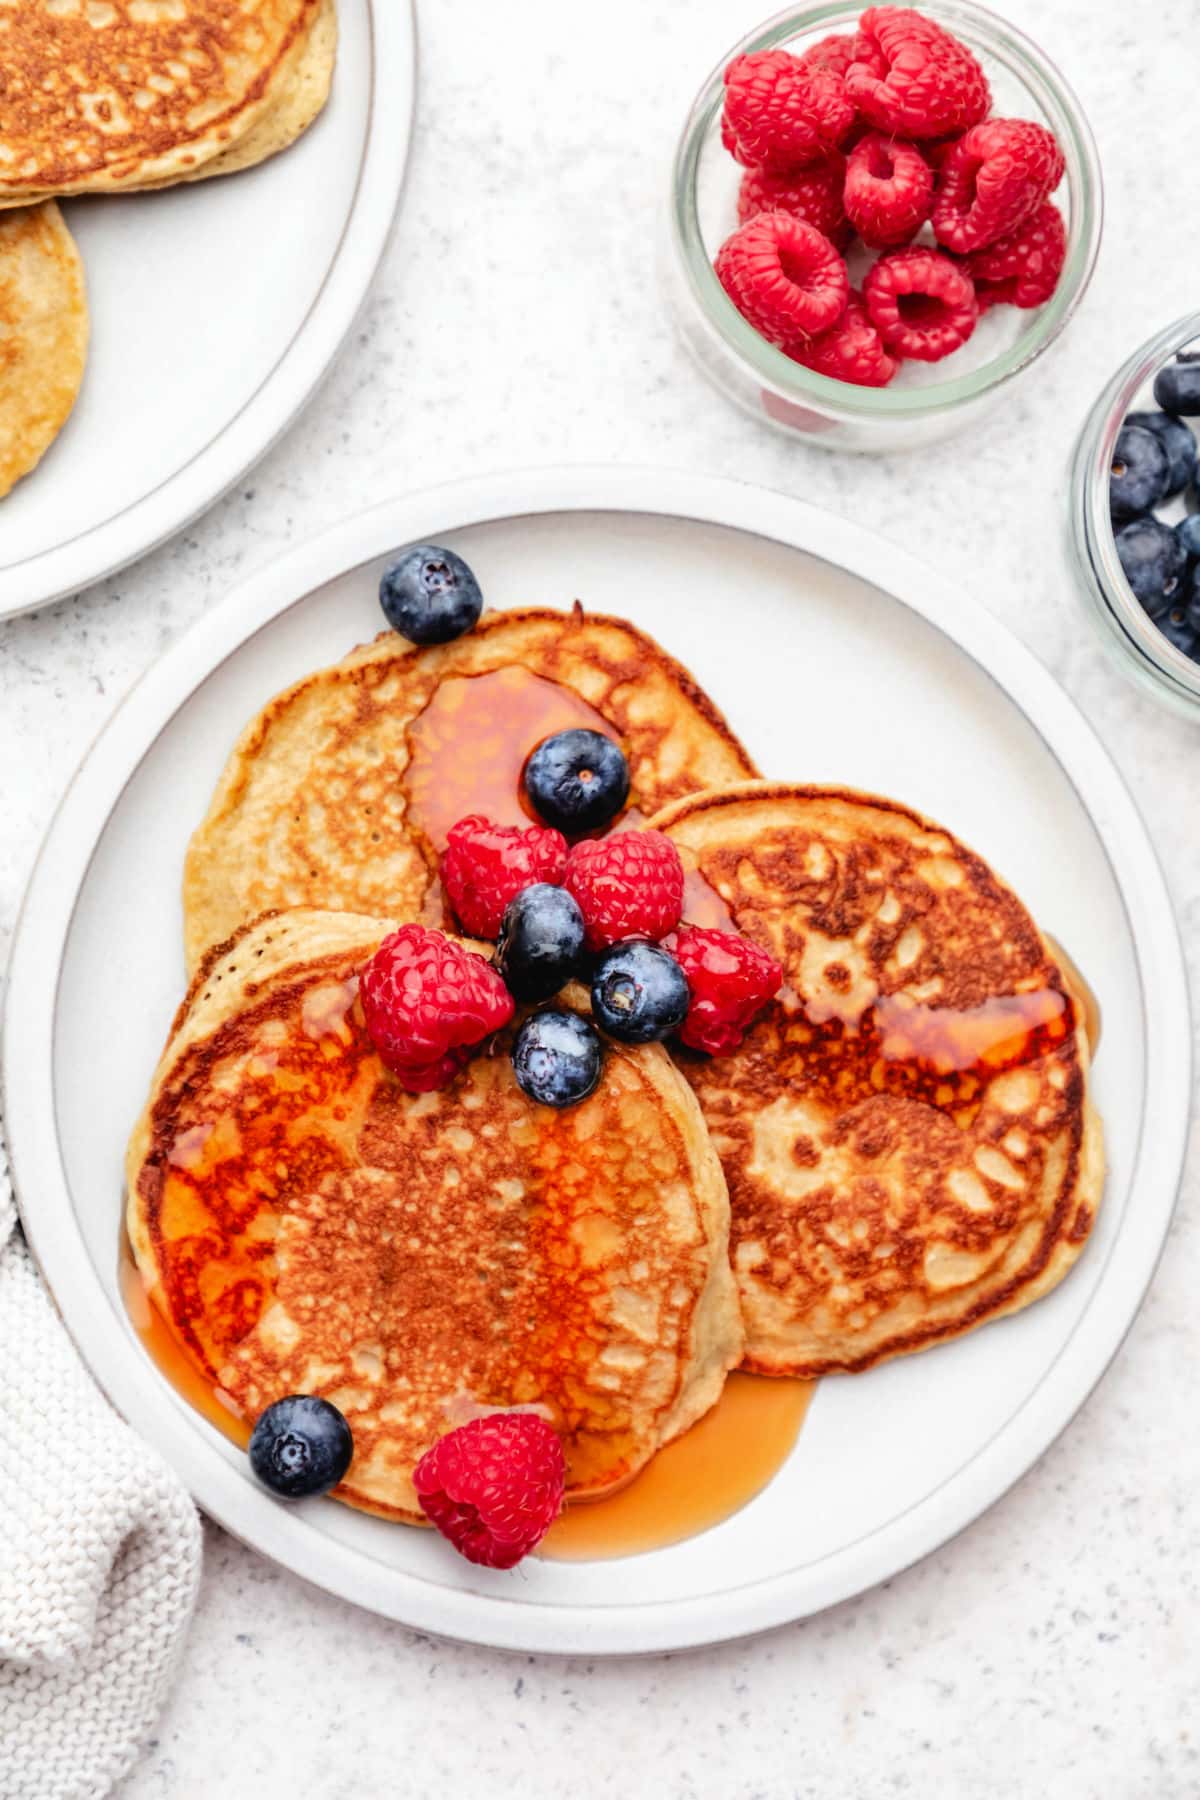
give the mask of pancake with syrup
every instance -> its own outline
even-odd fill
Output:
[[[726,1171],[732,1208],[731,1248],[747,1335],[746,1367],[760,1373],[809,1376],[858,1369],[942,1341],[1039,1299],[1066,1275],[1087,1241],[1104,1185],[1101,1127],[1089,1096],[1089,1048],[1081,1005],[1027,910],[982,860],[936,824],[891,801],[835,789],[759,782],[682,801],[651,821],[677,844],[689,873],[685,917],[700,925],[732,926],[774,951],[783,964],[786,985],[732,1056],[708,1060],[680,1053]]]
[[[391,632],[277,695],[242,732],[187,854],[184,877],[185,947],[190,970],[211,946],[263,911],[306,905],[443,924],[437,865],[450,826],[466,814],[483,813],[499,823],[530,824],[520,795],[522,767],[530,751],[548,734],[579,725],[605,732],[622,744],[632,774],[627,824],[684,795],[756,774],[755,767],[723,718],[685,669],[642,632],[621,621],[576,609],[567,613],[538,608],[488,613],[473,632],[449,644],[418,649]]]
[[[723,1176],[693,1093],[661,1046],[609,1047],[600,1086],[584,1103],[561,1112],[534,1104],[517,1088],[505,1042],[475,1059],[448,1090],[407,1096],[373,1053],[356,999],[358,971],[393,925],[385,920],[303,909],[258,921],[207,959],[180,1010],[129,1151],[127,1228],[151,1300],[190,1362],[226,1406],[250,1419],[288,1392],[322,1394],[343,1410],[354,1432],[355,1457],[337,1497],[383,1516],[422,1523],[410,1477],[417,1459],[442,1433],[490,1408],[537,1407],[563,1435],[570,1499],[613,1491],[715,1404],[743,1343],[728,1250],[728,1200]]]
[[[18,6],[0,9],[0,65],[4,72],[4,106],[0,115],[0,205],[20,205],[50,195],[121,192],[187,180],[224,157],[226,169],[240,166],[236,152],[256,134],[259,155],[281,146],[293,124],[307,111],[322,80],[327,91],[334,41],[331,0],[256,0],[253,5],[207,0],[25,0]]]

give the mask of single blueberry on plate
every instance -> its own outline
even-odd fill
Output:
[[[1182,491],[1193,477],[1197,455],[1196,439],[1190,427],[1181,420],[1163,412],[1132,412],[1125,417],[1124,428],[1136,426],[1151,431],[1163,446],[1168,458],[1168,483],[1164,496],[1170,496]]]
[[[1135,596],[1149,615],[1156,618],[1178,603],[1184,591],[1186,558],[1175,532],[1154,518],[1138,518],[1123,526],[1115,535],[1115,545],[1126,578]]]
[[[609,823],[624,806],[631,786],[628,765],[620,746],[605,734],[584,728],[573,728],[548,736],[531,752],[524,769],[524,785],[529,802],[544,821],[569,836],[579,836]]]
[[[565,888],[545,883],[534,883],[520,891],[505,909],[497,943],[495,966],[515,999],[533,1001],[549,998],[580,972],[584,958],[585,923],[578,903]]]
[[[324,1494],[343,1480],[353,1457],[353,1436],[344,1415],[332,1403],[317,1396],[291,1395],[274,1402],[259,1416],[249,1442],[249,1458],[253,1472],[261,1483],[282,1499],[294,1500]]]
[[[1190,621],[1187,609],[1177,605],[1155,619],[1155,624],[1162,635],[1178,650],[1190,658],[1200,659],[1200,635]]]
[[[1189,560],[1200,560],[1200,513],[1187,515],[1177,522],[1174,528],[1176,537]]]
[[[416,645],[442,644],[461,636],[476,624],[482,609],[482,593],[471,568],[451,550],[426,544],[409,548],[387,567],[380,582],[380,604],[391,628]]]
[[[1200,415],[1200,352],[1179,352],[1174,363],[1166,365],[1156,373],[1153,385],[1154,398],[1158,406],[1171,414]]]
[[[568,1010],[547,1008],[528,1017],[517,1032],[512,1051],[512,1062],[518,1084],[533,1101],[560,1109],[581,1102],[595,1089],[601,1074],[602,1050],[599,1034],[587,1020]]]
[[[605,951],[594,966],[591,990],[592,1013],[598,1024],[611,1036],[623,1042],[642,1043],[660,1040],[678,1028],[686,1017],[690,996],[686,975],[676,960],[665,949],[641,940],[627,940]]]
[[[1148,511],[1162,499],[1166,491],[1169,473],[1168,454],[1155,434],[1143,427],[1124,425],[1117,438],[1110,467],[1109,490],[1110,513],[1114,520],[1127,519]]]

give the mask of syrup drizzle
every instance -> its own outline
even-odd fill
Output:
[[[252,1428],[233,1400],[198,1371],[155,1305],[135,1260],[126,1233],[122,1230],[119,1250],[118,1273],[120,1291],[131,1326],[151,1360],[181,1396],[208,1421],[240,1448],[246,1449]]]
[[[664,1447],[627,1487],[606,1499],[569,1506],[540,1546],[539,1554],[557,1560],[590,1560],[638,1554],[676,1543],[714,1526],[741,1509],[768,1485],[793,1449],[817,1383],[732,1373],[716,1406],[681,1437]]]

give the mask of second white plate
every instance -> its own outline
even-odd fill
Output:
[[[383,251],[402,188],[415,95],[416,51],[410,0],[338,0],[340,50],[327,109],[294,148],[243,174],[150,194],[63,203],[85,264],[92,324],[88,368],[75,412],[41,464],[0,502],[0,619],[77,591],[148,552],[213,503],[261,457],[306,403],[352,325]]]
[[[945,1541],[1003,1493],[1053,1441],[1096,1382],[1133,1318],[1167,1233],[1188,1119],[1190,1041],[1184,969],[1171,907],[1145,831],[1111,762],[1072,704],[1019,643],[947,582],[856,526],[775,494],[681,474],[605,470],[505,476],[401,500],[350,521],[267,568],[201,621],[134,691],[87,758],[54,823],[35,874],[13,948],[4,1059],[7,1121],[19,1201],[31,1244],[81,1351],[117,1405],[181,1472],[202,1506],[246,1542],[327,1589],[418,1627],[499,1646],[595,1654],[676,1648],[734,1636],[807,1614],[884,1579]],[[377,630],[377,577],[389,549],[419,539],[451,542],[476,567],[491,605],[573,602],[631,617],[691,667],[769,775],[842,782],[895,795],[944,821],[992,862],[1075,957],[1098,992],[1106,1025],[1095,1077],[1111,1169],[1097,1228],[1075,1272],[1048,1300],[955,1344],[820,1386],[794,1455],[763,1494],[715,1530],[656,1553],[591,1564],[531,1560],[511,1576],[473,1569],[433,1535],[385,1524],[324,1501],[286,1510],[256,1486],[239,1454],[169,1388],[129,1328],[116,1285],[123,1149],[183,985],[178,884],[183,851],[241,724],[276,690]]]

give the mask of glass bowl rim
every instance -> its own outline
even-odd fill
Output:
[[[771,17],[730,49],[704,82],[689,112],[673,158],[670,221],[674,252],[705,324],[760,379],[786,398],[825,407],[853,419],[905,419],[939,415],[1001,386],[1041,354],[1060,333],[1085,293],[1097,259],[1103,219],[1103,181],[1095,140],[1079,100],[1056,66],[1023,32],[974,0],[923,0],[922,8],[939,23],[956,24],[1019,78],[1049,115],[1065,127],[1068,180],[1078,170],[1078,195],[1071,181],[1071,216],[1067,256],[1057,290],[1015,344],[977,369],[919,389],[860,388],[804,368],[762,337],[740,315],[718,282],[700,230],[697,197],[699,158],[722,102],[724,69],[735,55],[782,46],[799,35],[852,22],[864,10],[857,0],[824,0],[819,4],[795,5]]]

